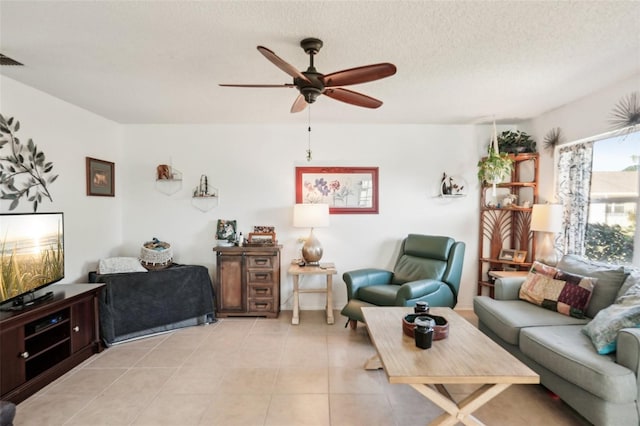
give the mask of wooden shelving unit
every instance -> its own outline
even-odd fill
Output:
[[[497,195],[494,200],[491,185],[484,183],[481,188],[480,206],[478,283],[477,294],[482,295],[488,290],[489,295],[493,297],[494,283],[489,271],[510,269],[521,270],[526,270],[531,267],[532,262],[535,251],[535,240],[530,229],[532,205],[538,202],[539,153],[526,153],[509,156],[514,160],[514,168],[510,182],[502,183],[497,185]],[[498,259],[502,249],[510,249],[526,251],[527,255],[524,263]],[[518,197],[515,205],[501,206],[499,201],[509,194],[513,194]],[[528,207],[522,207],[525,202],[529,202]]]

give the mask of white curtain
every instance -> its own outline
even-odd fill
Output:
[[[587,223],[589,211],[590,193],[592,169],[593,149],[593,141],[563,147],[559,151],[557,188],[558,198],[563,207],[563,231],[557,236],[556,247],[560,248],[564,254],[575,254],[583,256],[585,252],[585,242]]]

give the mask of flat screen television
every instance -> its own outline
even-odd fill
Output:
[[[53,297],[53,292],[39,291],[49,285],[59,281],[64,278],[65,269],[64,256],[64,219],[62,211],[54,213],[0,213],[0,310],[16,310]]]

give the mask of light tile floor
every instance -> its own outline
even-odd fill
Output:
[[[302,311],[299,326],[290,325],[292,311],[283,311],[278,319],[248,318],[222,319],[212,325],[188,328],[111,347],[89,359],[18,406],[15,425],[223,425],[300,426],[309,425],[360,426],[425,425],[442,411],[408,386],[389,384],[383,371],[365,371],[363,363],[376,352],[362,324],[356,331],[343,327],[345,319],[336,312],[336,325],[326,325],[323,311]],[[514,385],[478,411],[477,416],[488,425],[531,426],[541,425],[583,426],[589,424],[560,401],[551,397],[543,387],[535,385]],[[452,386],[448,389],[458,399],[475,390],[468,386]],[[472,311],[460,311],[472,324],[477,321]]]

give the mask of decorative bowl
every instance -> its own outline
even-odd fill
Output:
[[[428,314],[423,314],[410,314],[403,317],[402,322],[403,333],[408,336],[412,338],[414,337],[414,332],[415,326],[414,322],[417,317],[429,317],[433,319],[436,323],[434,330],[433,340],[441,340],[448,337],[449,329],[449,324],[445,317]]]

